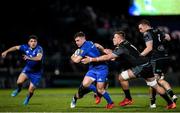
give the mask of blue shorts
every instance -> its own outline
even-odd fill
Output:
[[[91,77],[94,81],[99,82],[106,82],[107,81],[108,71],[109,73],[108,68],[101,68],[95,69],[96,68],[89,70],[86,74],[85,76],[87,76]]]
[[[25,72],[22,71],[22,73],[26,73],[25,74],[33,85],[36,87],[39,85],[41,78],[42,73],[40,72],[35,73]]]

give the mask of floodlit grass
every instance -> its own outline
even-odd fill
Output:
[[[172,110],[167,110],[165,109],[166,103],[160,96],[157,96],[157,108],[155,109],[150,109],[149,106],[150,100],[149,102],[148,89],[147,87],[132,87],[131,90],[132,96],[134,100],[134,104],[126,107],[122,107],[118,106],[119,101],[121,101],[124,97],[121,88],[109,88],[108,91],[111,95],[112,98],[115,103],[115,107],[112,109],[105,109],[106,103],[106,102],[103,98],[101,103],[97,105],[95,104],[94,103],[93,93],[90,93],[83,98],[79,100],[78,100],[76,108],[72,109],[70,107],[70,103],[72,98],[74,94],[77,90],[77,88],[69,88],[49,89],[38,89],[36,90],[34,95],[30,101],[29,105],[25,106],[22,104],[25,97],[27,93],[27,89],[25,89],[16,97],[11,97],[10,95],[12,91],[13,90],[0,90],[0,112],[180,112],[180,106],[179,99],[177,103],[177,108]],[[180,94],[180,88],[176,87],[177,88],[173,88],[176,93]]]

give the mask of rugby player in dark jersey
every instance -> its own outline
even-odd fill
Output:
[[[176,103],[177,99],[177,97],[172,90],[172,89],[169,83],[165,80],[164,81],[164,76],[167,70],[168,70],[168,66],[170,58],[169,59],[167,47],[167,42],[171,40],[170,35],[163,32],[158,29],[153,29],[151,26],[149,21],[144,19],[139,22],[138,27],[140,32],[143,33],[143,37],[146,45],[146,47],[141,53],[142,56],[148,56],[153,66],[153,68],[154,74],[158,82],[166,91],[175,103]],[[151,101],[150,108],[156,108],[155,99],[156,101],[156,92],[155,90],[150,88],[151,98],[150,96]]]

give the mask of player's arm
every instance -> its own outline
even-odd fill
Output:
[[[71,59],[74,63],[78,63],[82,60],[82,56],[80,56],[81,50],[79,49],[78,48],[72,56],[71,55]]]
[[[76,55],[74,53],[71,57],[71,60],[75,63],[79,63],[81,61],[82,57],[83,56]]]
[[[117,56],[115,54],[111,53],[111,54],[102,55],[102,56],[94,58],[87,56],[85,56],[87,57],[83,59],[80,61],[84,64],[86,64],[91,62],[95,62],[108,61],[112,59],[115,59]]]
[[[112,53],[112,50],[110,49],[106,49],[101,45],[98,43],[93,44],[102,52],[106,54],[108,54]]]
[[[152,41],[147,41],[146,43],[146,47],[141,53],[142,56],[145,56],[152,51],[153,47],[153,41],[151,40]]]
[[[102,52],[104,52],[104,47],[98,43],[94,43],[95,46]]]
[[[1,55],[4,59],[6,57],[7,53],[15,51],[20,49],[20,46],[14,46],[8,49],[3,52],[2,53]]]
[[[170,35],[166,33],[165,36],[165,38],[164,39],[168,41],[172,40],[171,39]]]
[[[41,60],[43,56],[43,50],[41,49],[39,49],[36,56],[34,57],[30,57],[26,55],[24,55],[24,60],[28,60],[37,61],[41,61]]]
[[[33,57],[29,57],[26,55],[24,55],[24,60],[28,60],[39,61],[42,59],[43,54],[42,53],[38,53],[37,56]]]

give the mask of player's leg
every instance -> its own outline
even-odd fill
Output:
[[[155,104],[156,100],[156,90],[154,88],[150,87],[149,87],[150,101],[151,101],[150,106],[150,108],[156,108],[156,102]]]
[[[28,105],[30,98],[33,96],[35,88],[36,88],[33,83],[30,82],[29,89],[28,90],[28,94],[25,99],[23,103],[24,105]]]
[[[169,83],[165,80],[164,79],[164,75],[165,77],[164,73],[166,73],[168,69],[169,61],[169,59],[159,59],[161,60],[157,60],[156,63],[156,67],[155,74],[156,72],[159,76],[158,83],[165,89],[168,94],[172,99],[175,103],[177,101],[177,97],[174,93]]]
[[[166,91],[168,94],[176,104],[177,99],[178,99],[176,95],[174,93],[169,83],[166,81],[162,79],[159,79],[158,82]]]
[[[132,104],[133,102],[132,98],[130,93],[129,84],[128,80],[131,79],[137,78],[136,77],[131,69],[129,69],[127,70],[122,72],[119,76],[119,80],[122,88],[124,92],[125,96],[124,100],[119,103],[120,106],[124,106]]]
[[[79,88],[77,93],[76,93],[72,99],[70,106],[71,108],[75,108],[76,106],[77,99],[83,98],[82,97],[86,94],[88,93],[86,92],[92,91],[97,92],[96,86],[95,86],[92,84],[95,79],[91,78],[93,77],[85,76],[82,83]]]
[[[27,76],[25,73],[21,73],[18,78],[17,83],[17,89],[14,90],[11,94],[12,98],[13,97],[17,96],[20,91],[21,91],[23,83],[27,80],[28,77]]]
[[[155,78],[156,77],[152,77],[150,78],[146,78],[147,85],[157,90],[155,91],[160,94],[160,95],[167,103],[168,104],[166,108],[168,109],[172,109],[176,108],[176,104],[169,98],[164,89],[164,88],[157,84],[157,82]]]
[[[108,103],[106,107],[108,109],[112,109],[114,105],[114,104],[109,94],[105,89],[104,86],[105,86],[105,82],[97,82],[97,87],[98,93],[100,93],[104,98],[107,102]]]
[[[41,79],[41,74],[43,73],[40,72],[36,72],[38,73],[27,73],[28,78],[30,81],[29,90],[28,88],[28,93],[23,103],[24,105],[28,105],[29,101],[33,95],[34,91],[39,84]]]
[[[95,103],[95,104],[99,104],[101,102],[101,98],[103,96],[99,93],[94,93]],[[109,85],[108,80],[107,78],[104,85],[104,89],[107,90]]]

